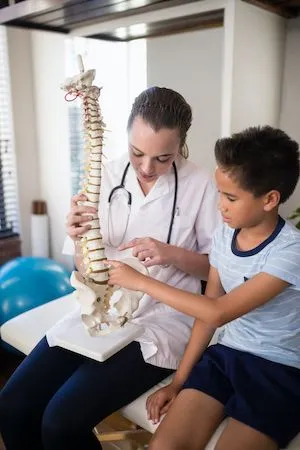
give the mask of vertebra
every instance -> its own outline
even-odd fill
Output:
[[[92,85],[95,77],[95,70],[84,71],[81,59],[79,61],[81,73],[72,78],[67,79],[62,88],[67,91],[66,97],[73,96],[72,100],[78,97],[82,99],[82,106],[85,158],[81,193],[85,194],[87,201],[80,202],[81,205],[94,207],[97,211],[88,223],[91,227],[80,239],[80,244],[84,267],[82,275],[74,270],[71,276],[71,284],[76,290],[77,299],[81,306],[82,320],[91,335],[105,334],[121,326],[131,317],[133,312],[137,309],[139,301],[143,294],[122,289],[122,296],[114,306],[114,311],[119,312],[112,315],[110,300],[115,289],[108,284],[108,268],[106,264],[105,248],[102,239],[98,210],[101,186],[102,155],[103,139],[105,128],[99,104],[100,88]],[[130,258],[124,261],[146,275],[147,269],[135,258]]]

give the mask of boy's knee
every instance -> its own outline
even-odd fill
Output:
[[[164,444],[168,444],[164,442],[164,440],[159,438],[153,437],[150,442],[148,449],[151,450],[160,450],[164,449],[165,450],[170,450],[170,448],[166,445]]]
[[[172,441],[171,437],[157,436],[154,435],[149,444],[148,450],[190,450],[183,446],[173,441]]]

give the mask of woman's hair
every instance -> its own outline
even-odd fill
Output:
[[[174,129],[178,129],[180,140],[180,154],[187,159],[188,155],[188,149],[186,143],[186,137],[192,121],[192,111],[190,106],[181,95],[174,90],[155,86],[144,90],[134,101],[128,121],[127,128],[128,132],[130,130],[134,121],[137,116],[141,117],[148,124],[156,131],[158,131],[163,128]]]

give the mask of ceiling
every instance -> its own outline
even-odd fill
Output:
[[[300,0],[243,0],[258,6],[281,15],[285,17],[290,18],[300,15]]]
[[[0,0],[0,24],[10,25],[43,30],[56,31],[64,33],[69,33],[80,28],[95,24],[103,24],[112,20],[119,19],[120,26],[113,31],[109,30],[99,33],[92,32],[84,35],[95,38],[122,41],[126,41],[138,38],[164,35],[203,28],[219,26],[223,25],[223,9],[203,13],[163,20],[159,16],[160,10],[177,6],[191,4],[198,0],[9,0],[5,1]],[[289,18],[300,15],[300,0],[243,0]],[[146,24],[127,25],[127,19],[137,14],[154,12],[158,12],[158,19],[151,21]]]

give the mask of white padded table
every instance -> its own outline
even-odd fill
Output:
[[[25,354],[28,354],[38,342],[45,334],[47,330],[53,326],[56,322],[75,307],[74,302],[74,297],[71,294],[52,301],[26,312],[8,321],[2,325],[0,330],[2,340],[14,347]],[[171,377],[160,383],[153,388],[119,411],[122,415],[146,430],[153,433],[157,427],[155,426],[147,419],[145,406],[148,395],[167,384]],[[226,424],[226,420],[224,420],[215,433],[206,448],[206,450],[213,450],[220,435]],[[300,450],[300,434],[288,445],[288,450]]]
[[[11,319],[2,325],[0,329],[0,333],[2,340],[14,347],[18,350],[27,355],[35,346],[52,326],[65,315],[72,311],[75,307],[74,302],[74,297],[70,294],[47,303],[32,309]]]

